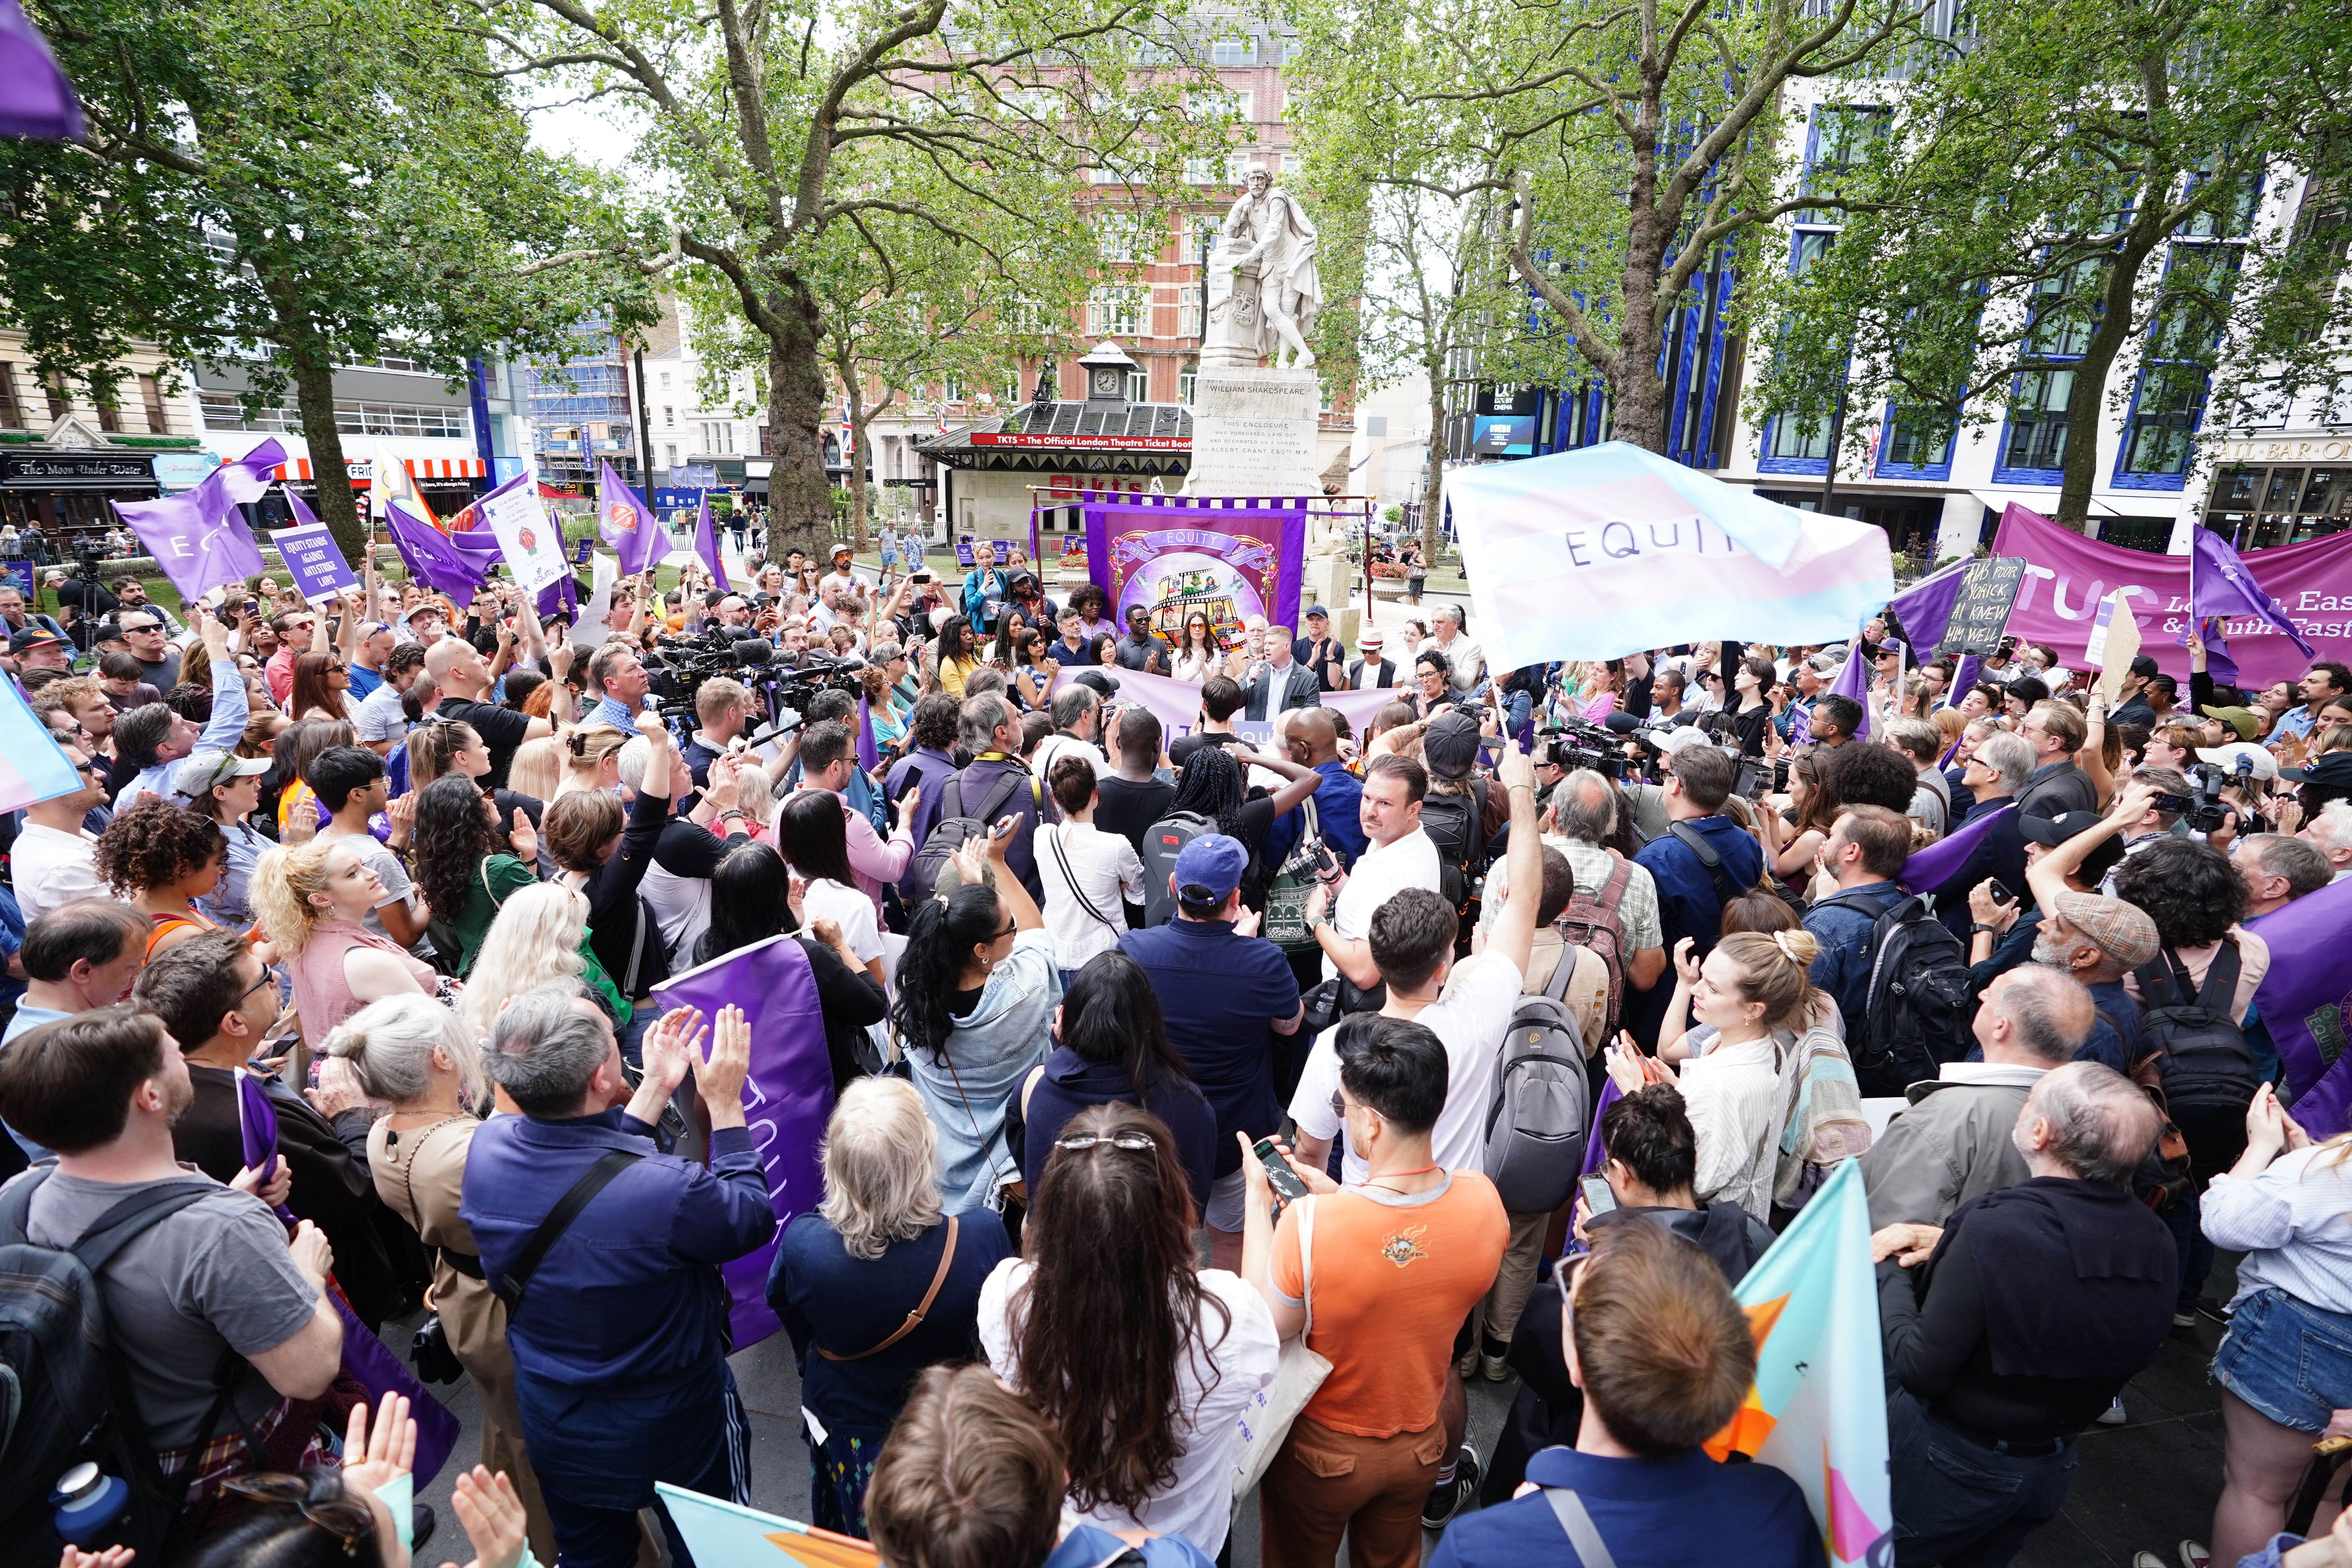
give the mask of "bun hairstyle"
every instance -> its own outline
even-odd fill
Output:
[[[1810,967],[1820,948],[1814,935],[1801,929],[1738,933],[1722,939],[1717,947],[1740,971],[1739,994],[1743,1001],[1763,1004],[1766,1009],[1762,1023],[1767,1029],[1802,1031],[1815,994],[1810,981]]]
[[[563,737],[569,765],[581,771],[593,771],[607,758],[615,754],[635,736],[635,732],[600,725],[574,728]]]

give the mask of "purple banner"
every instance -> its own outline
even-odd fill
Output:
[[[294,528],[268,531],[291,579],[307,599],[315,605],[333,599],[341,589],[358,585],[356,577],[341,555],[325,524],[313,521]]]
[[[2007,630],[2022,643],[2044,643],[2056,650],[2062,664],[2080,668],[2100,600],[2119,587],[2126,589],[2143,636],[2142,652],[2185,683],[2188,656],[2176,643],[2189,621],[2189,556],[2155,554],[2089,541],[2012,502],[2007,508],[1991,548],[1994,554],[2022,556],[2029,563]],[[2242,559],[2263,593],[2274,599],[2323,660],[2352,661],[2352,531],[2247,553]],[[2256,688],[2300,676],[2312,661],[2287,638],[2249,616],[2227,623],[2230,648],[2247,685]]]
[[[1109,620],[1124,626],[1127,609],[1139,604],[1150,611],[1153,629],[1175,645],[1190,615],[1204,612],[1225,647],[1237,645],[1246,619],[1254,615],[1297,631],[1307,515],[1303,509],[1215,507],[1140,496],[1123,501],[1092,499],[1082,507],[1090,578],[1111,600]]]
[[[448,595],[461,610],[489,578],[503,557],[494,537],[486,530],[452,535],[410,516],[397,501],[387,503],[385,519],[394,546],[414,577],[434,590]]]
[[[823,1194],[818,1149],[835,1099],[817,989],[806,954],[793,937],[783,934],[736,952],[655,985],[652,994],[659,1007],[693,1006],[710,1017],[728,1004],[743,1010],[751,1036],[751,1063],[744,1091],[747,1124],[761,1162],[780,1229],[796,1215],[814,1209]],[[730,1322],[738,1351],[777,1332],[782,1324],[764,1300],[765,1285],[775,1248],[773,1241],[722,1267],[732,1301]]]
[[[2245,925],[2270,947],[2271,965],[2256,993],[2255,1006],[2283,1060],[2292,1115],[2315,1139],[2326,1139],[2352,1128],[2352,1070],[2344,1058],[2348,1026],[2352,1026],[2352,976],[2343,962],[2344,932],[2352,927],[2352,882],[2338,881]]]
[[[602,461],[598,490],[599,533],[615,551],[623,575],[634,575],[652,568],[671,554],[671,542],[656,515],[617,473],[609,459]]]
[[[260,574],[266,568],[239,507],[260,499],[273,481],[272,471],[286,460],[283,447],[273,438],[265,440],[244,458],[219,466],[189,491],[148,501],[110,503],[153,557],[184,602],[193,602],[208,589]]]
[[[1959,872],[1994,825],[2015,811],[2014,803],[1969,820],[1957,831],[1912,853],[1896,880],[1898,886],[1906,892],[1915,894],[1935,891]],[[1956,889],[1963,899],[1969,889]]]

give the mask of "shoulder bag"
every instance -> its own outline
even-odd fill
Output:
[[[818,1353],[825,1360],[836,1363],[855,1362],[871,1357],[893,1346],[921,1324],[947,1279],[955,1255],[961,1222],[957,1216],[950,1215],[946,1221],[947,1229],[941,1254],[934,1274],[922,1299],[893,1332],[866,1351],[851,1355],[842,1355],[818,1345]]]
[[[1312,1250],[1315,1196],[1298,1199],[1302,1291],[1307,1317],[1297,1339],[1282,1344],[1274,1381],[1251,1397],[1235,1422],[1235,1469],[1233,1503],[1236,1515],[1246,1494],[1257,1486],[1296,1421],[1332,1371],[1331,1361],[1307,1347],[1312,1330]]]

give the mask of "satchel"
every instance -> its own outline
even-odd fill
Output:
[[[1250,1398],[1235,1422],[1235,1470],[1232,1506],[1237,1515],[1244,1498],[1258,1484],[1299,1415],[1330,1373],[1333,1363],[1307,1345],[1312,1328],[1312,1246],[1315,1198],[1310,1195],[1297,1201],[1302,1282],[1307,1319],[1297,1338],[1282,1345],[1274,1380]]]
[[[1261,935],[1288,952],[1303,952],[1318,946],[1307,920],[1307,910],[1319,884],[1315,852],[1323,844],[1311,796],[1300,803],[1306,820],[1295,850],[1281,864],[1266,890]]]

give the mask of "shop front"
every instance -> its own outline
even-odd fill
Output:
[[[85,440],[77,422],[69,419],[47,441],[0,447],[0,521],[20,531],[37,527],[40,549],[55,560],[71,560],[77,542],[120,526],[110,502],[152,500],[161,493],[156,478],[156,450],[121,446],[92,435]]]

